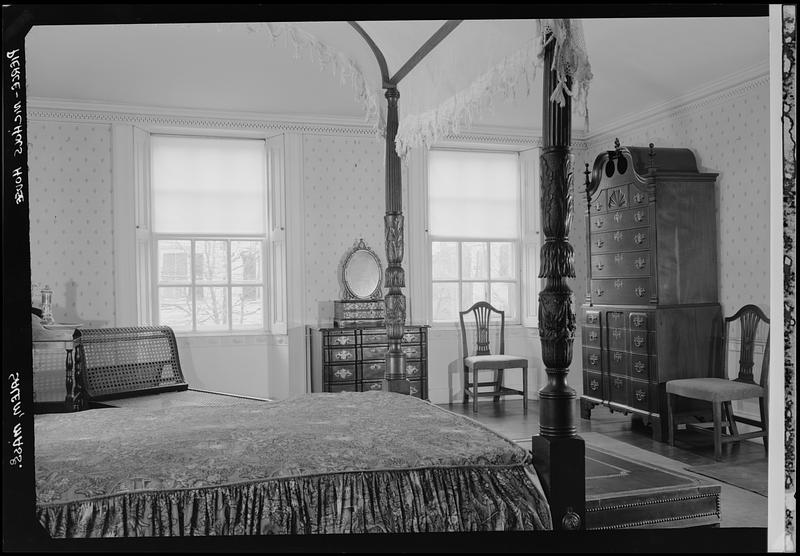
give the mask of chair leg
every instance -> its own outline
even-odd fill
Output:
[[[477,387],[478,381],[478,369],[474,367],[473,372],[473,387],[472,391],[473,397],[473,413],[478,413],[478,385]]]
[[[721,402],[712,402],[713,411],[714,429],[713,435],[714,441],[714,452],[715,460],[720,461],[721,459],[721,428],[722,424],[721,420],[722,406]]]
[[[729,434],[734,437],[739,435],[732,407],[732,402],[725,402],[723,407],[725,408],[725,412],[727,416]]]
[[[494,384],[495,391],[499,391],[502,387],[503,379],[503,375],[504,369],[497,369],[495,372],[495,386]],[[493,403],[498,403],[500,399],[500,394],[493,397]]]
[[[675,394],[667,393],[668,426],[668,441],[671,446],[674,446],[674,432],[675,428],[674,417],[674,412]]]
[[[763,437],[763,440],[765,451],[768,455],[768,415],[766,405],[766,401],[764,397],[759,397],[759,406],[762,428],[765,434]]]
[[[523,407],[524,415],[527,415],[528,409],[528,395],[527,397],[528,390],[528,382],[527,367],[522,367],[523,377]]]
[[[464,365],[463,374],[464,391],[463,394],[463,403],[465,406],[468,402],[469,374],[468,368]]]

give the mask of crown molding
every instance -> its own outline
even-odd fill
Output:
[[[717,105],[745,95],[752,91],[769,83],[769,68],[768,59],[764,61],[729,75],[723,78],[663,103],[623,117],[586,135],[584,141],[588,144],[604,141],[610,136],[621,132],[643,128],[667,118],[679,117],[687,113]]]
[[[115,104],[50,98],[33,97],[28,99],[27,110],[29,120],[53,120],[101,123],[125,123],[156,126],[191,128],[288,131],[317,134],[377,135],[376,128],[360,118],[348,117],[315,116],[311,117],[301,116],[228,111],[200,110]]]
[[[369,136],[378,135],[376,128],[359,118],[320,116],[309,117],[278,114],[264,114],[245,112],[199,110],[117,104],[38,97],[30,97],[27,103],[28,120],[61,121],[108,124],[115,123],[125,123],[149,126],[204,129],[289,131],[310,134],[327,134]],[[526,130],[518,128],[475,125],[467,131],[447,136],[444,141],[459,144],[497,144],[530,148],[541,147],[541,130]],[[584,140],[575,140],[572,147],[580,149],[588,147]]]

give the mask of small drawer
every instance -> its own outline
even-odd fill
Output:
[[[600,347],[601,344],[600,331],[599,327],[582,327],[582,340],[584,346]]]
[[[619,404],[628,405],[628,378],[614,375],[609,375],[609,386],[610,400]]]
[[[647,206],[648,197],[646,192],[640,191],[634,186],[632,186],[630,191],[631,197],[631,206],[635,207],[640,206]]]
[[[418,379],[422,376],[422,364],[418,361],[411,362],[407,362],[406,365],[405,370],[407,378],[411,380]]]
[[[618,328],[625,329],[627,325],[625,316],[626,316],[624,312],[620,311],[608,311],[605,313],[606,325],[607,328]]]
[[[375,380],[382,379],[385,374],[385,360],[381,361],[366,362],[361,364],[361,380]]]
[[[606,334],[608,349],[614,350],[623,351],[628,349],[626,343],[628,333],[625,329],[619,328],[608,328]]]
[[[585,324],[588,326],[600,326],[600,311],[586,310],[585,313]]]
[[[355,346],[356,342],[356,337],[353,331],[349,331],[345,333],[330,333],[325,335],[325,345],[331,347]]]
[[[591,202],[591,213],[594,214],[604,213],[606,210],[606,191],[602,189]]]
[[[625,351],[609,351],[609,369],[611,373],[627,374],[629,359],[629,354]]]
[[[603,367],[602,362],[602,355],[601,350],[597,348],[583,347],[583,367],[588,370],[601,371]]]
[[[354,381],[353,383],[330,383],[328,386],[328,391],[333,393],[344,392],[354,392],[358,391],[357,385]]]
[[[651,282],[650,278],[618,278],[616,279],[591,279],[593,301],[598,303],[619,304],[648,304],[652,291]]]
[[[371,360],[384,360],[386,356],[387,351],[387,347],[384,345],[377,345],[375,346],[365,346],[361,348],[361,359],[366,361]]]
[[[403,345],[401,349],[405,354],[408,359],[420,359],[422,355],[422,346],[416,345]]]
[[[354,362],[356,357],[356,348],[334,349],[325,349],[324,352],[326,362],[338,363],[347,362]]]
[[[602,374],[586,370],[583,371],[583,391],[585,395],[601,400],[604,399],[603,390],[603,378]]]
[[[420,343],[420,332],[406,332],[403,336],[402,341],[406,344],[416,344]]]
[[[592,256],[592,267],[591,269],[592,277],[598,278],[611,277],[626,277],[649,276],[651,268],[649,252],[619,252],[619,253],[595,255]]]
[[[635,330],[630,332],[630,353],[635,354],[646,355],[650,353],[648,348],[650,343],[650,332],[643,330]]]
[[[593,216],[591,219],[591,230],[595,232],[600,231],[609,231],[622,230],[630,228],[643,226],[649,223],[648,211],[646,207],[641,207],[628,210],[616,210],[603,215]]]
[[[650,380],[656,378],[655,372],[651,373],[651,369],[655,370],[655,363],[651,360],[652,358],[646,355],[635,354],[631,354],[630,358],[631,362],[630,371],[630,377],[641,380]]]
[[[422,380],[410,380],[410,395],[419,398],[423,398],[424,394]]]
[[[637,251],[646,250],[650,250],[650,230],[646,227],[640,228],[611,231],[600,233],[594,228],[590,246],[592,255],[607,253]]]
[[[383,388],[383,380],[377,381],[362,381],[360,391],[364,392],[369,391],[381,391]]]
[[[326,377],[329,382],[351,382],[356,380],[356,368],[354,364],[348,365],[331,365],[325,367]]]
[[[368,332],[362,331],[361,340],[363,344],[382,344],[387,345],[388,341],[387,334],[385,330],[372,330]]]
[[[631,331],[646,330],[653,330],[653,319],[647,312],[631,312],[629,315],[629,328]]]
[[[630,405],[635,408],[640,410],[654,413],[658,413],[658,398],[655,384],[636,380],[631,380],[629,385],[630,393]]]

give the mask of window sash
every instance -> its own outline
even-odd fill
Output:
[[[235,235],[215,236],[205,235],[199,236],[183,234],[153,234],[152,285],[155,293],[152,297],[153,316],[157,323],[162,324],[160,306],[162,288],[188,288],[191,300],[191,329],[175,326],[176,332],[238,332],[250,330],[266,331],[268,310],[267,303],[267,247],[265,238],[251,235]],[[214,241],[225,242],[226,260],[226,280],[197,281],[195,269],[196,257],[196,242]],[[197,292],[198,288],[225,288],[227,306],[225,316],[227,326],[218,328],[198,329],[198,315]],[[189,241],[188,281],[161,280],[159,253],[161,243],[167,241]],[[259,244],[260,252],[260,279],[251,281],[233,280],[232,276],[233,270],[231,244],[236,241],[251,241]],[[247,326],[234,328],[234,315],[233,288],[261,288],[261,324],[257,326]]]
[[[458,323],[457,311],[454,319],[444,318],[437,318],[433,301],[433,292],[437,284],[458,284],[457,302],[461,310],[466,310],[468,306],[463,307],[464,284],[487,284],[488,302],[492,303],[492,284],[512,284],[514,288],[514,298],[510,303],[514,310],[513,314],[509,314],[509,307],[505,307],[506,315],[506,323],[511,324],[521,324],[521,311],[522,305],[520,251],[522,242],[517,239],[499,238],[463,239],[438,236],[430,236],[428,252],[431,257],[431,286],[429,292],[431,299],[431,321],[436,324]],[[457,243],[457,278],[433,278],[433,246],[435,242]],[[479,278],[464,278],[463,261],[463,243],[487,243],[487,251],[486,257],[487,267],[487,274],[485,279]],[[511,243],[514,267],[513,278],[492,278],[491,271],[492,243]]]

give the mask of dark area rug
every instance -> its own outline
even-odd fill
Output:
[[[724,462],[686,468],[690,471],[761,495],[767,498],[768,488],[768,465],[766,459],[760,459],[749,462],[739,462],[734,466]]]

